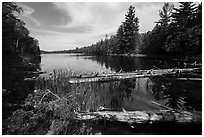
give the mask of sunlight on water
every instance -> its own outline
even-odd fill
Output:
[[[106,68],[105,66],[102,66],[95,61],[88,59],[88,57],[86,56],[73,56],[77,54],[43,54],[42,56],[41,65],[42,71],[46,71],[48,73],[53,71],[51,70],[66,69],[73,71],[77,74],[83,73],[87,73],[89,74],[93,72],[111,72],[110,68]]]

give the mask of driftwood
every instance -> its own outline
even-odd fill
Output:
[[[191,125],[191,128],[200,128],[202,125],[202,116],[201,112],[197,112],[177,111],[163,110],[157,111],[159,110],[155,111],[138,111],[120,112],[112,111],[86,112],[80,113],[78,112],[76,113],[75,122],[84,122],[89,121],[94,123],[94,121],[104,121],[104,123],[109,122],[120,124],[128,124],[133,129],[135,125],[136,126],[138,130],[138,127],[145,128],[147,127],[147,129],[142,129],[146,131],[148,134],[148,130],[152,125],[153,127],[151,128],[155,130],[154,125],[161,127],[165,125],[165,126],[169,126],[171,133],[173,134],[171,128],[176,129],[171,125],[177,125],[178,130],[185,127],[185,130],[186,130],[186,126],[189,127],[188,125]],[[46,135],[55,135],[59,133],[58,129],[56,127],[57,120],[54,120],[51,125],[49,130]],[[164,128],[165,131],[166,129],[168,134],[168,129]],[[185,131],[184,130],[185,134],[187,132],[189,131]],[[117,131],[116,135],[119,132]],[[158,130],[158,128],[155,129]]]
[[[77,114],[77,120],[105,120],[121,122],[125,122],[130,124],[145,123],[150,123],[148,124],[156,123],[167,122],[184,123],[182,124],[192,123],[201,124],[202,122],[202,116],[201,112],[192,112],[184,111],[164,110],[158,110],[156,111],[129,111],[125,112],[109,111],[92,112],[80,113]]]
[[[174,80],[178,80],[189,81],[202,81],[202,78],[177,78]]]
[[[183,73],[187,73],[196,71],[200,71],[202,69],[200,68],[185,68],[183,69],[165,69],[147,70],[139,70],[134,72],[124,73],[106,73],[91,75],[84,75],[76,76],[70,79],[69,82],[72,83],[76,83],[93,82],[100,82],[115,81],[125,79],[137,78],[152,77],[156,76],[171,75],[179,74]]]

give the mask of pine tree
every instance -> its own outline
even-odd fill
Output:
[[[125,50],[124,45],[125,47],[124,34],[124,25],[122,25],[124,24],[120,25],[117,31],[117,35],[118,43],[116,48],[115,46],[115,50],[117,50],[116,54],[117,53],[124,53]]]
[[[138,43],[139,31],[139,20],[136,16],[135,18],[135,9],[132,5],[131,7],[130,5],[129,10],[125,16],[125,20],[119,28],[117,34],[119,41],[120,53],[130,53],[135,51],[136,47],[139,42]]]
[[[165,47],[168,52],[176,52],[177,55],[184,55],[189,52],[193,44],[192,42],[193,42],[191,29],[193,26],[193,21],[195,14],[195,4],[194,4],[191,2],[180,2],[180,5],[178,9],[176,8],[174,8],[175,12],[172,15],[172,22],[170,28],[170,32],[168,33],[172,34],[168,36]]]
[[[195,15],[195,10],[196,8],[194,3],[192,2],[180,2],[180,5],[178,9],[176,8],[173,9],[177,12],[175,12],[172,14],[173,20],[172,19],[173,23],[174,23],[178,26],[176,27],[185,28],[183,29],[190,27],[191,27],[191,22],[193,19]]]
[[[142,52],[154,54],[161,54],[165,53],[164,47],[166,40],[168,36],[168,34],[169,24],[170,24],[172,19],[171,17],[174,5],[169,3],[164,3],[162,10],[159,10],[159,14],[160,18],[158,22],[156,22],[156,24],[152,31],[148,33],[148,42],[145,43],[149,45],[145,45],[143,44],[142,50],[143,50]]]
[[[172,12],[174,5],[167,2],[166,4],[165,2],[162,8],[162,10],[159,10],[159,15],[161,19],[157,22],[162,26],[167,27],[167,25],[170,23],[171,19]]]

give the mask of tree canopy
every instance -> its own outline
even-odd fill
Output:
[[[26,54],[31,55],[38,55],[40,54],[40,50],[38,41],[34,38],[29,35],[29,31],[26,27],[24,22],[22,20],[18,19],[18,14],[19,14],[24,11],[19,7],[18,6],[16,3],[12,2],[3,2],[2,5],[2,48],[3,68],[6,67],[12,67],[13,64],[20,63],[22,60],[22,55]]]

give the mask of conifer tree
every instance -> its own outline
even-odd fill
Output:
[[[167,27],[167,25],[170,23],[171,19],[172,12],[174,5],[167,2],[166,4],[165,2],[162,8],[162,10],[159,10],[159,15],[161,19],[157,22],[162,26]]]
[[[185,54],[189,51],[193,44],[192,42],[193,42],[191,35],[192,35],[191,29],[193,26],[193,24],[192,24],[195,14],[195,4],[194,4],[191,2],[180,2],[180,5],[178,9],[176,8],[174,8],[175,12],[172,15],[172,21],[171,25],[170,32],[171,35],[168,36],[166,44],[166,50],[171,52],[171,51],[175,52],[180,55],[184,55]]]
[[[139,31],[139,20],[136,16],[135,18],[135,9],[132,5],[131,7],[130,5],[129,10],[125,16],[125,20],[119,28],[117,34],[119,41],[120,53],[129,53],[134,52],[136,47],[139,42],[138,43]]]

